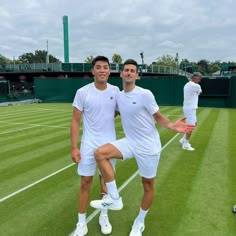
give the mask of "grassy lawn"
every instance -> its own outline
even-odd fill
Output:
[[[70,155],[70,148],[69,129],[72,112],[71,104],[42,103],[19,106],[0,107],[0,235],[7,236],[15,235],[26,236],[40,235],[45,236],[67,236],[73,231],[77,220],[77,196],[81,178],[76,173],[76,165],[72,163]],[[183,151],[179,142],[181,135],[158,126],[163,146],[162,153],[155,185],[155,200],[146,218],[144,236],[229,236],[236,236],[236,216],[231,210],[236,201],[236,142],[236,109],[198,108],[198,127],[194,132],[191,140],[192,146],[197,149],[193,152]],[[135,161],[132,159],[127,161],[117,161],[116,176],[118,185],[121,189],[121,193],[124,203],[124,209],[117,212],[110,212],[109,214],[113,229],[112,236],[124,236],[129,234],[133,221],[138,212],[142,194],[142,186]],[[98,223],[98,212],[89,207],[87,214],[89,221],[88,225],[89,231],[88,236],[102,235]],[[182,107],[161,107],[161,111],[172,120],[182,117]],[[97,199],[99,195],[99,178],[95,176],[90,199]],[[116,118],[117,136],[123,137],[120,118]]]

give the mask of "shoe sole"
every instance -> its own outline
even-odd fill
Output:
[[[100,224],[102,234],[106,234],[105,235],[113,233],[112,232],[112,225],[111,225],[109,221],[110,228],[109,231],[107,230],[108,231],[104,230],[103,229],[102,225],[104,225],[100,223],[100,217],[99,219],[99,226]],[[105,228],[105,227],[104,226],[104,228]]]
[[[103,234],[107,235],[112,233],[112,228],[111,230],[106,232],[107,231],[103,231],[101,228],[102,235]],[[101,226],[101,225],[100,224],[100,226]]]
[[[87,228],[84,233],[83,235],[85,235],[83,236],[87,235],[88,231],[88,228]],[[75,231],[77,230],[75,230],[72,235],[74,236],[75,234],[76,236]]]
[[[194,151],[196,149],[192,149],[182,148],[184,150],[190,151]]]

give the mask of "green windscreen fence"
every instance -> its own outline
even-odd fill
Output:
[[[77,90],[83,86],[93,81],[93,79],[81,78],[67,78],[63,79],[53,78],[35,78],[34,82],[35,88],[35,97],[47,102],[72,102],[74,97]],[[181,105],[183,100],[183,87],[187,80],[186,78],[157,78],[144,78],[137,81],[137,85],[141,87],[146,88],[152,91],[159,105]],[[122,91],[122,82],[121,78],[110,78],[108,83],[118,86]]]
[[[0,80],[0,97],[3,97],[8,95],[8,81],[4,80]]]
[[[34,81],[35,97],[42,100],[46,102],[72,102],[74,97],[77,90],[83,86],[94,81],[90,78],[65,78],[61,79],[55,78],[35,78]],[[139,86],[151,90],[155,97],[157,102],[159,105],[182,106],[183,102],[183,87],[188,81],[186,77],[173,77],[144,77],[135,83]],[[210,79],[204,78],[201,83],[201,85],[203,92],[200,96],[199,101],[199,106],[212,107],[236,107],[236,75],[235,77],[218,79]],[[122,82],[121,78],[110,78],[108,83],[118,86],[122,91]]]

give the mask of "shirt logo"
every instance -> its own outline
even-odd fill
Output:
[[[136,102],[133,102],[133,104],[136,104]]]
[[[110,100],[114,99],[112,98],[114,97],[110,97]]]

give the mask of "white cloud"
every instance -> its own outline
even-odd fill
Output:
[[[70,62],[83,62],[88,56],[102,54],[107,56],[111,59],[114,53],[120,54],[123,59],[133,58],[141,63],[140,52],[144,51],[144,62],[150,63],[164,54],[170,54],[174,56],[178,51],[180,58],[186,58],[191,61],[197,61],[201,59],[228,61],[236,61],[235,32],[236,18],[234,17],[236,6],[235,0],[210,0],[206,2],[202,0],[190,0],[186,1],[174,0],[101,0],[97,1],[91,0],[58,0],[42,1],[30,0],[13,1],[1,0],[0,13],[0,54],[9,58],[18,57],[24,53],[40,50],[46,50],[46,42],[49,41],[49,53],[63,60],[63,30],[62,17],[68,14],[69,25]]]

